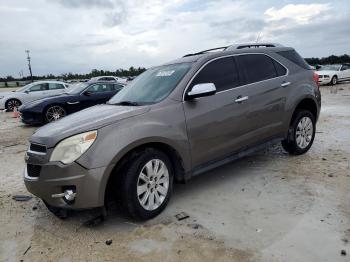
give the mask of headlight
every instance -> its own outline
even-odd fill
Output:
[[[327,75],[324,75],[324,78],[329,78],[331,76]]]
[[[89,149],[95,140],[97,136],[97,131],[91,131],[85,133],[79,134],[65,139],[58,143],[53,152],[50,158],[50,161],[59,161],[65,164],[69,164],[77,159]]]

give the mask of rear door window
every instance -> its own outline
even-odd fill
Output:
[[[189,90],[191,90],[194,85],[202,83],[214,83],[218,92],[233,88],[239,86],[240,82],[239,81],[239,76],[237,71],[237,67],[233,58],[231,57],[225,57],[227,58],[222,58],[215,60],[211,62],[202,69],[197,75],[192,82]]]
[[[48,85],[48,89],[51,90],[53,90],[64,89],[64,85],[63,84],[53,83],[49,83]]]
[[[238,65],[243,76],[245,84],[248,84],[274,78],[278,76],[273,60],[268,56],[260,54],[251,54],[247,55],[240,55],[236,57]]]

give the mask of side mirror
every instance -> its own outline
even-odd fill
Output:
[[[191,100],[196,98],[214,95],[216,92],[216,88],[214,83],[200,83],[202,84],[197,84],[193,86],[191,91],[187,93],[186,98],[186,100]]]
[[[90,91],[86,91],[82,93],[84,94],[83,95],[87,96],[91,96],[92,93]]]
[[[25,90],[24,93],[28,94],[29,92],[29,90]]]

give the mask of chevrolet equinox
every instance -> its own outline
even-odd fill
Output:
[[[159,214],[166,206],[170,198],[174,181],[184,182],[196,175],[243,156],[271,142],[281,141],[283,148],[292,155],[303,154],[309,150],[314,140],[316,125],[321,105],[321,98],[317,76],[293,48],[268,43],[258,44],[233,45],[194,53],[160,66],[150,68],[109,100],[106,104],[94,106],[39,128],[32,136],[25,158],[24,182],[29,191],[42,199],[51,211],[103,207],[109,194],[115,195],[121,202],[123,208],[132,218],[149,219]]]

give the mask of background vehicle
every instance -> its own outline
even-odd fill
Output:
[[[322,84],[330,84],[334,85],[342,81],[350,80],[350,64],[335,64],[331,65],[322,65],[318,70],[316,73],[319,75],[319,82]]]
[[[2,92],[0,95],[0,109],[6,109],[9,111],[13,111],[14,107],[18,107],[17,108],[23,104],[36,100],[44,98],[61,94],[67,91],[68,87],[68,84],[58,81],[39,81],[27,85],[13,92]]]
[[[123,88],[123,85],[119,83],[103,82],[98,82],[96,83],[80,83],[72,86],[69,91],[61,95],[35,101],[22,106],[19,109],[22,121],[27,124],[40,124],[55,121],[67,115],[78,111],[94,105],[106,103],[109,99]]]
[[[90,79],[89,82],[93,82],[102,81],[106,82],[110,81],[115,82],[113,81],[120,83],[126,84],[127,83],[127,79],[125,78],[113,76],[98,76],[100,77],[95,77]]]
[[[110,194],[120,198],[124,208],[131,216],[140,219],[148,219],[157,215],[165,208],[171,196],[173,181],[185,181],[194,176],[248,154],[272,142],[281,141],[283,148],[291,154],[299,155],[308,151],[313,142],[321,104],[321,98],[316,74],[292,48],[277,46],[273,44],[246,44],[209,50],[189,55],[161,66],[148,69],[117,94],[105,105],[96,106],[72,115],[38,129],[29,140],[31,144],[26,156],[27,166],[24,172],[24,180],[28,190],[43,199],[49,207],[72,209],[101,207]]]

